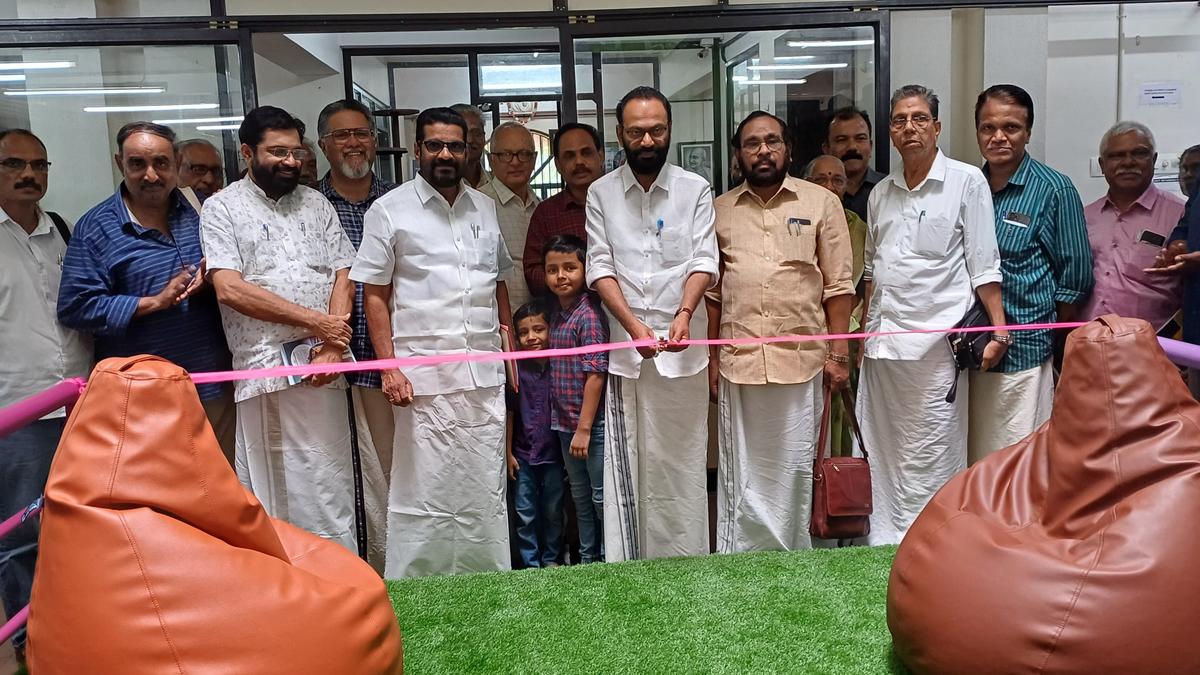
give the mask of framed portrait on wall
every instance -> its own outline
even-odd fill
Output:
[[[622,166],[625,162],[625,152],[618,143],[606,143],[604,149],[605,158],[604,161],[604,170],[606,174]]]
[[[702,176],[712,185],[713,180],[712,151],[712,144],[708,142],[698,143],[678,143],[678,159],[680,167]]]

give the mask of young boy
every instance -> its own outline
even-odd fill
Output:
[[[608,365],[607,351],[571,357],[553,358],[550,363],[552,395],[551,427],[560,435],[563,455],[578,519],[581,563],[603,561],[603,469],[604,423],[601,404]],[[609,328],[598,297],[585,289],[585,243],[574,235],[559,235],[550,239],[542,249],[547,286],[558,299],[560,307],[551,324],[550,348],[568,348],[607,343],[609,339]]]
[[[518,393],[506,388],[509,409],[510,441],[507,454],[508,476],[516,481],[515,498],[517,545],[520,560],[524,567],[542,567],[557,566],[562,545],[563,527],[563,468],[558,436],[551,431],[550,380],[546,359],[526,359],[518,362]],[[534,300],[519,308],[512,317],[520,350],[542,350],[548,348],[551,306],[543,300]]]

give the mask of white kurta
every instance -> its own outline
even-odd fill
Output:
[[[605,557],[608,562],[707,554],[709,548],[706,453],[709,427],[702,412],[708,401],[706,372],[686,377],[669,379],[660,375],[652,359],[642,363],[640,377],[633,379],[610,374],[606,394],[606,424],[604,466],[604,515]]]
[[[968,378],[961,373],[955,404],[947,403],[945,397],[955,378],[955,369],[948,350],[942,354],[935,354],[924,360],[889,360],[866,358],[860,375],[857,414],[862,423],[862,433],[870,458],[873,506],[868,545],[898,544],[926,504],[949,479],[966,467],[966,450]]]
[[[723,553],[750,551],[807,549],[812,547],[809,531],[812,500],[812,473],[813,455],[818,437],[823,385],[822,377],[818,376],[802,384],[782,385],[738,385],[722,378],[719,395],[719,452],[717,551]]]
[[[416,397],[410,406],[396,409],[396,428],[388,522],[386,578],[468,573],[509,569],[511,564],[505,496],[505,409],[503,387],[491,387],[451,394]]]
[[[326,387],[318,388],[298,385],[281,391],[261,394],[237,403],[237,436],[235,466],[240,482],[255,494],[269,514],[324,538],[336,541],[357,554],[349,426],[345,391]]]

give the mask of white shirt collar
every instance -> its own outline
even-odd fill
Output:
[[[932,180],[941,183],[945,183],[947,172],[947,159],[939,147],[936,154],[934,161],[926,177],[916,186],[910,191],[904,176],[903,163],[894,171],[888,177],[895,186],[906,191],[915,192],[920,191],[927,182]]]
[[[28,234],[29,237],[37,236],[49,233],[52,228],[50,220],[43,210],[39,206],[37,209],[38,222],[33,232]],[[12,218],[7,212],[0,208],[0,223],[10,222],[24,232],[24,228]]]
[[[657,188],[669,192],[670,174],[673,166],[669,161],[663,165],[647,193],[651,192]],[[619,170],[624,192],[628,192],[634,185],[641,191],[641,186],[627,162]]]

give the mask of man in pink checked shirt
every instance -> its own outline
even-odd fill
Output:
[[[1106,132],[1100,142],[1100,165],[1109,187],[1107,194],[1084,208],[1094,262],[1095,289],[1081,312],[1083,321],[1110,313],[1143,319],[1158,329],[1168,322],[1180,307],[1180,281],[1177,277],[1147,273],[1146,269],[1154,266],[1156,257],[1184,213],[1184,202],[1152,185],[1157,154],[1153,135],[1149,128],[1137,122],[1125,121],[1115,125]]]

